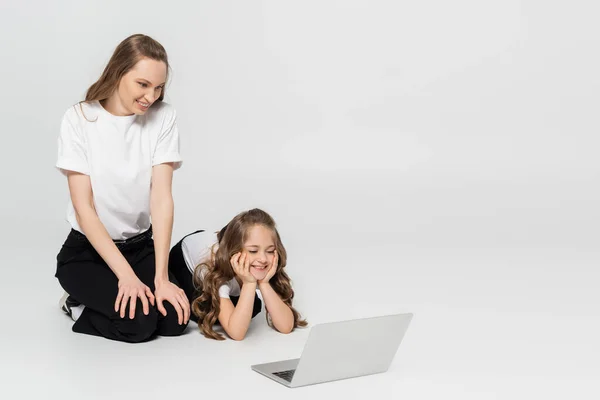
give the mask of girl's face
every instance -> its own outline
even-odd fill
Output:
[[[112,102],[117,109],[115,110],[118,115],[143,115],[156,100],[160,97],[165,84],[167,72],[167,68],[165,63],[147,58],[143,58],[129,71],[124,75],[119,83],[118,87],[111,97]]]
[[[248,232],[248,236],[243,246],[243,250],[248,253],[249,259],[250,271],[256,280],[263,280],[272,264],[276,249],[274,239],[274,234],[272,230],[262,225],[254,225]]]

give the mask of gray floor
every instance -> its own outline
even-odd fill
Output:
[[[256,399],[311,398],[322,395],[365,399],[578,399],[600,399],[600,290],[600,217],[598,92],[600,68],[598,2],[478,1],[375,2],[371,1],[144,2],[44,1],[1,1],[0,10],[2,156],[0,162],[0,302],[3,306],[0,333],[0,399],[19,399]],[[163,338],[141,345],[129,345],[72,333],[71,323],[56,306],[62,291],[54,277],[56,254],[68,231],[64,218],[68,193],[65,179],[54,169],[61,116],[98,77],[118,41],[135,32],[150,34],[166,46],[173,69],[166,98],[177,110],[184,165],[174,177],[175,213],[174,240],[197,228],[219,228],[239,211],[261,206],[275,217],[289,254],[289,270],[297,293],[296,304],[311,324],[398,312],[413,312],[415,317],[388,373],[290,390],[250,370],[250,365],[299,356],[310,327],[285,336],[270,330],[262,316],[254,321],[244,342],[216,342],[203,338],[193,326],[180,338]]]
[[[513,183],[486,185],[465,183],[459,198],[478,200],[463,203],[449,192],[442,197],[442,181],[409,194],[399,187],[382,196],[385,181],[355,184],[338,180],[334,190],[328,181],[311,178],[311,185],[298,179],[299,187],[322,194],[319,208],[313,196],[295,197],[292,188],[290,195],[298,211],[304,203],[303,213],[286,207],[266,204],[278,221],[289,255],[289,271],[297,291],[296,304],[311,324],[397,312],[411,312],[416,315],[388,373],[290,390],[253,372],[249,365],[299,356],[310,329],[302,329],[286,336],[267,328],[263,315],[255,319],[244,342],[217,342],[203,338],[193,326],[180,338],[161,338],[145,344],[130,345],[72,333],[70,320],[55,305],[62,292],[53,276],[55,255],[68,228],[60,218],[40,228],[41,244],[32,249],[31,244],[6,237],[2,253],[3,279],[4,312],[1,348],[2,391],[11,395],[6,398],[117,399],[134,397],[148,399],[219,396],[226,398],[290,398],[334,394],[351,398],[464,399],[598,398],[600,318],[598,289],[600,253],[590,231],[574,230],[592,208],[573,208],[571,214],[557,214],[557,208],[528,206],[547,196],[550,186],[539,185],[534,189]],[[197,220],[180,218],[175,230],[175,237],[197,226]],[[21,234],[19,220],[7,220]],[[566,202],[568,193],[557,199]]]

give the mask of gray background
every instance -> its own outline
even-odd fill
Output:
[[[140,1],[3,1],[0,6],[2,156],[0,254],[3,313],[0,346],[0,396],[8,398],[165,398],[215,396],[246,398],[300,398],[309,395],[389,396],[408,399],[465,399],[598,398],[600,316],[598,227],[600,220],[598,91],[600,84],[598,4],[592,1],[313,1]],[[296,305],[312,324],[396,312],[412,312],[416,315],[388,374],[289,390],[250,371],[249,364],[298,357],[310,329],[283,336],[267,328],[262,313],[243,342],[205,340],[192,325],[186,335],[133,346],[71,333],[69,320],[55,306],[62,291],[54,277],[55,257],[69,229],[65,219],[68,190],[65,179],[53,168],[61,116],[99,76],[116,45],[129,34],[147,33],[167,47],[173,71],[166,99],[177,108],[184,163],[174,179],[176,211],[173,241],[197,228],[219,228],[240,210],[259,206],[274,215],[289,253],[289,269],[296,291]]]

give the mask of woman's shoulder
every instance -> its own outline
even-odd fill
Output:
[[[174,106],[164,101],[157,101],[152,105],[146,113],[146,116],[150,118],[164,119],[165,118],[173,118],[176,114]]]
[[[98,116],[98,112],[99,102],[87,102],[83,101],[74,104],[66,109],[63,116],[63,119],[66,119],[73,123],[80,122],[89,121],[87,122],[94,121]]]
[[[156,101],[146,112],[143,116],[139,116],[141,120],[145,121],[146,125],[149,129],[156,128],[160,128],[161,131],[164,127],[172,125],[176,120],[176,115],[175,108],[170,104],[163,101]]]

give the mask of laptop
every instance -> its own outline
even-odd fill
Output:
[[[279,383],[291,388],[386,372],[390,365],[413,317],[412,313],[390,315],[319,324],[315,325],[310,332],[300,358],[275,362],[253,365],[251,369]]]

